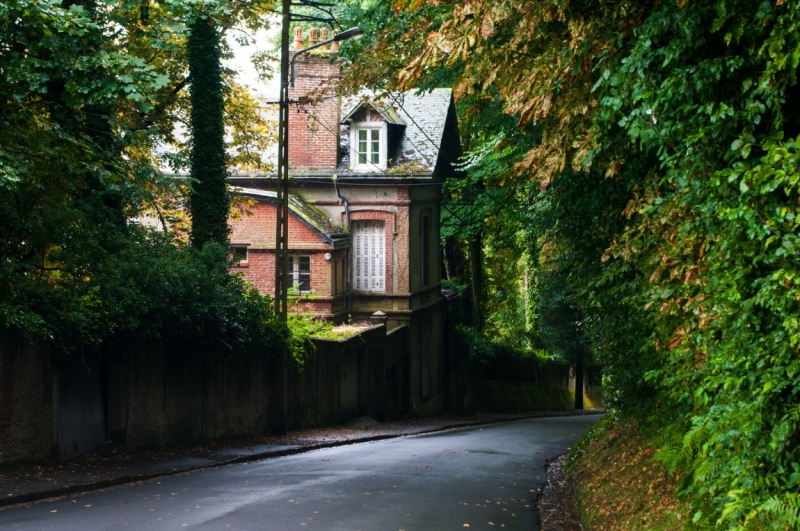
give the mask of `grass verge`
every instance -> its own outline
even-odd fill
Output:
[[[634,420],[614,419],[614,414],[609,414],[594,426],[574,447],[567,460],[568,470],[575,483],[577,503],[585,531],[624,531],[631,530],[654,531],[694,531],[700,529],[690,521],[692,513],[688,502],[677,497],[675,478],[667,475],[664,467],[652,459],[655,451],[651,444],[649,436],[641,431]]]

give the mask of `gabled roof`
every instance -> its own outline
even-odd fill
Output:
[[[392,107],[386,106],[377,102],[367,101],[362,101],[352,107],[352,108],[344,117],[341,121],[342,125],[350,122],[352,118],[361,108],[368,107],[380,114],[386,122],[396,125],[407,126],[406,122],[398,115]]]
[[[316,232],[328,243],[333,243],[333,238],[347,236],[332,224],[330,219],[326,217],[323,213],[307,203],[297,195],[289,194],[289,211],[310,228]],[[256,199],[272,201],[277,201],[277,192],[252,188],[232,187],[232,191]]]
[[[444,166],[440,159],[446,158],[448,165],[455,162],[460,154],[454,154],[450,144],[454,142],[459,145],[457,128],[452,128],[455,123],[455,111],[451,89],[439,88],[429,92],[415,91],[404,93],[389,93],[378,95],[371,91],[364,91],[352,97],[344,99],[342,103],[343,123],[347,122],[363,105],[368,104],[377,111],[390,123],[396,123],[398,118],[405,126],[399,148],[399,156],[395,162],[400,164],[413,163],[416,167],[431,172]],[[456,139],[445,139],[446,130],[450,135],[455,134]],[[390,120],[386,116],[397,116]]]

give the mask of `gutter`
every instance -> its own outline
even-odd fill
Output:
[[[348,199],[341,195],[338,185],[338,178],[336,174],[332,174],[331,178],[333,182],[337,196],[344,204],[345,210],[345,225],[346,231],[350,236],[350,245],[348,245],[346,255],[346,262],[345,266],[347,271],[346,278],[347,312],[349,320],[352,313],[351,286],[350,264],[352,263],[351,255],[353,243],[352,238],[349,204]]]

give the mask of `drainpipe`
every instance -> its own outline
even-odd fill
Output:
[[[345,208],[345,225],[347,233],[351,235],[351,245],[347,247],[346,259],[346,263],[345,267],[349,266],[352,262],[351,260],[352,240],[349,205],[348,199],[342,196],[338,187],[337,175],[335,174],[331,176],[337,196],[344,204]],[[346,276],[346,285],[347,303],[348,319],[350,318],[352,305],[351,304],[351,273],[348,268],[348,273]]]

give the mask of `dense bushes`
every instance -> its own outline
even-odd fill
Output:
[[[196,352],[220,357],[280,346],[287,332],[275,321],[268,301],[238,278],[228,275],[225,173],[221,118],[222,102],[213,97],[216,144],[211,167],[217,187],[209,193],[214,209],[197,213],[194,221],[212,223],[217,231],[201,230],[195,250],[166,235],[127,224],[148,210],[173,231],[186,234],[188,227],[176,222],[187,213],[185,200],[171,193],[176,181],[160,172],[166,162],[182,167],[182,154],[165,156],[164,147],[176,144],[175,125],[189,110],[182,92],[190,81],[186,75],[186,23],[194,6],[182,2],[150,4],[85,0],[74,2],[12,0],[0,3],[0,42],[11,45],[0,47],[0,221],[0,327],[15,327],[31,338],[42,338],[57,357],[77,359],[97,353],[112,342],[157,338],[184,344]],[[192,86],[211,85],[219,97],[219,72],[192,72]],[[197,33],[212,47],[219,44],[217,28],[201,24]],[[207,1],[202,6],[208,13],[221,14],[219,2]],[[251,6],[244,17],[257,24],[259,10]],[[206,129],[192,136],[201,142]],[[218,58],[205,53],[207,64]],[[227,10],[225,16],[236,18],[239,14]],[[195,161],[207,165],[207,157]]]
[[[96,261],[85,268],[84,277],[61,278],[61,282],[30,282],[16,288],[14,297],[0,304],[0,314],[3,324],[15,326],[30,335],[44,339],[55,353],[71,358],[98,352],[101,346],[114,342],[158,338],[183,344],[214,356],[239,355],[251,349],[275,350],[286,339],[286,330],[275,319],[269,297],[261,295],[240,277],[228,274],[227,248],[217,244],[207,244],[200,251],[179,243],[168,235],[131,226],[126,235],[120,236],[113,242],[112,249],[96,256]]]

